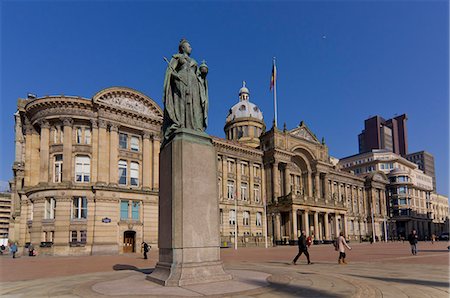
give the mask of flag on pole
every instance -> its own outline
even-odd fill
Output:
[[[276,70],[275,59],[273,59],[272,76],[271,74],[270,90],[272,90],[273,89],[276,82],[277,71]]]

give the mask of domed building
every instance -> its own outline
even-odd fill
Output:
[[[41,254],[64,255],[108,254],[137,252],[143,240],[157,248],[158,230],[159,160],[162,109],[149,97],[131,88],[111,87],[100,91],[91,98],[61,95],[18,99],[18,110],[15,115],[16,155],[13,167],[14,179],[11,185],[12,201],[12,216],[9,232],[9,240],[18,242],[21,251],[31,243]],[[318,242],[335,238],[341,231],[351,240],[361,239],[368,234],[383,235],[382,219],[386,217],[385,176],[375,175],[365,178],[340,170],[332,161],[324,141],[320,142],[303,121],[291,130],[273,127],[267,132],[262,111],[249,100],[250,93],[244,82],[239,92],[239,101],[230,110],[224,127],[225,138],[211,137],[217,153],[217,181],[221,244],[230,246],[236,241],[238,246],[261,246],[296,242],[303,229]]]
[[[253,103],[249,101],[250,93],[244,80],[242,88],[239,91],[239,102],[232,107],[229,111],[224,129],[227,140],[235,140],[242,144],[255,148],[260,147],[260,142],[259,138],[265,130],[265,126],[262,111]]]

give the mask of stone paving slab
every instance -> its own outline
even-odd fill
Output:
[[[353,250],[348,253],[349,265],[337,265],[335,252],[324,246],[313,247],[310,252],[314,265],[307,265],[304,256],[297,265],[290,265],[291,258],[295,255],[295,247],[281,247],[266,249],[256,248],[225,251],[223,255],[225,269],[236,277],[229,283],[225,282],[199,285],[194,285],[170,289],[145,280],[146,275],[151,272],[154,260],[144,260],[138,255],[119,256],[65,257],[45,257],[12,259],[0,257],[0,296],[5,297],[147,297],[256,297],[264,298],[279,297],[361,297],[365,298],[380,297],[418,297],[449,298],[449,253],[438,245],[421,244],[422,251],[416,256],[411,256],[407,247],[401,243],[381,244],[370,245],[353,245]]]

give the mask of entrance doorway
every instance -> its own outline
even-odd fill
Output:
[[[125,231],[124,234],[123,253],[134,253],[135,251],[135,242],[136,232],[134,231]]]

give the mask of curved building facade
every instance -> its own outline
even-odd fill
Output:
[[[115,87],[102,90],[91,98],[64,96],[48,96],[37,98],[19,99],[16,120],[16,159],[14,165],[13,201],[10,239],[18,240],[19,246],[25,246],[29,243],[39,247],[40,253],[60,255],[134,252],[142,241],[157,243],[158,201],[158,161],[160,142],[160,129],[162,122],[162,110],[152,99],[135,90]]]
[[[159,156],[162,110],[151,98],[133,89],[114,87],[102,90],[90,98],[67,96],[30,97],[18,100],[18,110],[15,115],[16,155],[13,167],[12,200],[9,239],[17,242],[22,249],[31,243],[43,254],[60,255],[75,255],[137,252],[143,240],[157,248],[158,232]],[[340,169],[329,154],[324,141],[320,142],[304,123],[291,130],[279,130],[276,126],[266,132],[262,113],[257,106],[249,101],[249,91],[245,84],[239,91],[239,102],[231,108],[225,124],[225,138],[212,137],[217,156],[217,184],[220,215],[220,230],[222,245],[257,246],[285,243],[295,243],[302,230],[319,242],[333,239],[342,231],[350,240],[361,240],[370,236],[384,236],[386,228],[385,221],[387,216],[386,193],[387,176],[379,171],[360,177]]]

